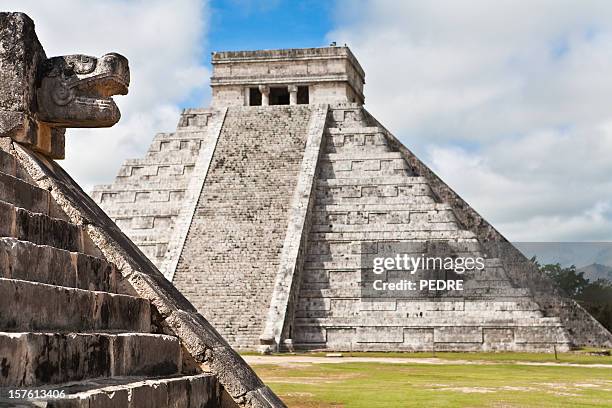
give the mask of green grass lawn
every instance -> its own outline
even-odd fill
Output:
[[[599,349],[586,349],[586,350],[558,353],[556,357],[553,353],[503,352],[398,352],[348,352],[340,353],[345,357],[378,357],[405,358],[409,359],[416,358],[435,358],[451,360],[482,361],[505,362],[539,362],[583,364],[608,364],[612,365],[612,355],[594,355],[589,352],[599,351]],[[327,353],[323,352],[312,352],[308,353],[295,353],[292,355],[301,356],[308,356],[325,357]],[[256,352],[240,352],[244,355],[261,355]],[[284,353],[279,355],[286,356],[291,354]]]
[[[441,365],[407,363],[403,364],[378,362],[374,363],[347,362],[314,364],[299,362],[294,363],[253,365],[253,367],[263,380],[291,407],[301,408],[306,407],[384,408],[391,407],[573,407],[612,407],[612,368],[560,366],[537,366],[513,364],[502,361],[491,364],[491,356],[488,364],[459,364],[451,362]],[[450,353],[458,357],[467,353]]]

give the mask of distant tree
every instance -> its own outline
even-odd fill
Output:
[[[540,266],[540,270],[550,277],[571,297],[576,297],[580,295],[589,284],[588,280],[584,278],[584,272],[577,272],[575,266],[573,265],[564,268],[558,263],[556,264],[548,264]]]
[[[543,272],[556,282],[568,295],[574,299],[605,327],[612,332],[612,282],[602,279],[592,282],[584,278],[584,272],[577,272],[575,266],[563,267],[559,264],[550,264],[542,265],[538,263],[535,257],[531,259],[539,268]]]
[[[597,281],[590,283],[585,287],[580,295],[576,297],[576,300],[596,318],[600,322],[609,330],[612,331],[612,282],[602,279],[597,280]]]

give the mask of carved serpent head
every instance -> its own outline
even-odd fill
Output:
[[[120,118],[120,112],[111,95],[127,95],[130,78],[129,68],[127,59],[118,53],[110,53],[98,58],[79,54],[55,57],[47,59],[43,64],[39,78],[39,86],[37,90],[38,119],[54,127],[108,127],[114,125]]]

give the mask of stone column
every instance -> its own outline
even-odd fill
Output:
[[[262,95],[262,106],[268,106],[269,104],[269,96],[270,90],[269,86],[263,85],[259,85],[259,89]]]
[[[298,89],[297,85],[289,85],[288,87],[288,91],[290,96],[289,101],[290,105],[296,105],[297,103],[297,95]]]
[[[244,88],[244,106],[250,106],[250,86],[249,88],[248,86]]]

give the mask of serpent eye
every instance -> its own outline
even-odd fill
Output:
[[[77,60],[75,60],[73,64],[75,74],[88,74],[94,71],[96,64],[96,59],[92,57],[85,55],[79,55]]]

